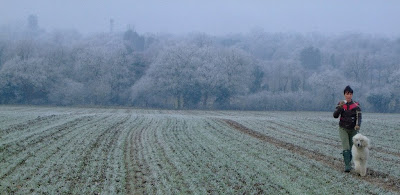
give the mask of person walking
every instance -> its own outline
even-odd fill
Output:
[[[341,140],[343,152],[343,156],[345,165],[345,172],[350,172],[351,168],[352,170],[351,163],[352,156],[351,152],[351,148],[353,144],[352,140],[353,136],[357,134],[360,129],[362,116],[360,104],[352,99],[353,95],[353,91],[350,86],[346,86],[344,90],[344,96],[345,100],[340,101],[337,105],[333,115],[334,118],[340,118],[339,123],[339,135]]]

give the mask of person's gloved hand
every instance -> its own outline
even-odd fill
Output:
[[[360,129],[360,126],[357,125],[353,128],[357,131]]]
[[[344,104],[346,103],[344,101],[340,101],[340,102],[336,107],[336,109],[342,109]]]

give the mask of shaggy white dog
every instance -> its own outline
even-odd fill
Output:
[[[355,171],[361,175],[361,176],[365,176],[366,174],[367,164],[367,160],[369,156],[369,153],[370,141],[367,137],[362,135],[363,134],[356,134],[353,138],[352,155],[353,161],[355,165]]]

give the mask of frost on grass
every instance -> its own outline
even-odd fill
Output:
[[[394,114],[378,115],[365,114],[362,130],[363,134],[369,136],[373,143],[371,151],[370,166],[367,177],[360,177],[353,173],[346,174],[342,172],[343,167],[336,122],[329,113],[293,112],[278,112],[186,111],[119,109],[21,107],[1,106],[0,117],[0,191],[12,194],[46,193],[51,194],[184,194],[220,194],[224,193],[237,194],[356,194],[395,194],[400,192],[399,167],[400,155],[398,142],[400,141],[398,115]]]

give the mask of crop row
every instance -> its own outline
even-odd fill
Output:
[[[101,186],[114,177],[123,176],[123,171],[117,170],[113,167],[123,167],[123,150],[117,150],[123,144],[118,144],[118,140],[124,129],[124,124],[130,115],[113,115],[105,114],[87,115],[56,113],[57,117],[38,116],[32,120],[21,120],[26,122],[6,126],[2,131],[0,146],[1,158],[0,157],[1,169],[0,175],[1,183],[1,191],[24,194],[31,193],[49,193],[53,194],[66,193],[84,193],[109,190],[112,186],[118,189],[124,189],[124,184],[118,185]],[[16,130],[12,132],[8,132],[10,128]],[[114,176],[114,174],[121,174],[118,176]],[[39,118],[46,118],[40,121]],[[26,127],[24,128],[14,128],[16,127]],[[118,159],[118,155],[122,158]]]
[[[279,118],[286,115],[282,113],[277,117],[270,118],[247,120],[238,120],[243,124],[248,127],[261,133],[272,136],[286,142],[292,143],[310,150],[322,153],[325,155],[341,159],[341,147],[338,134],[338,121],[333,119],[331,113],[320,113],[318,117],[311,113],[304,112],[287,120],[287,118]],[[393,119],[387,119],[388,115],[370,114],[365,114],[363,118],[367,119],[362,123],[362,129],[359,131],[370,138],[372,145],[370,156],[372,156],[369,163],[370,169],[377,170],[385,174],[392,174],[396,176],[400,175],[400,147],[397,143],[400,135],[400,121]],[[384,135],[385,134],[390,134],[390,136]]]
[[[399,161],[399,128],[398,115],[383,115],[365,114],[361,132],[372,139],[370,166],[367,177],[361,177],[352,172],[348,174],[344,173],[336,121],[330,113],[290,112],[189,111],[151,110],[129,109],[73,108],[0,106],[0,191],[12,194],[44,193],[57,194],[203,194],[219,194],[223,193],[238,194],[336,194],[340,193],[349,194],[359,193],[366,194],[395,194],[400,192]]]

